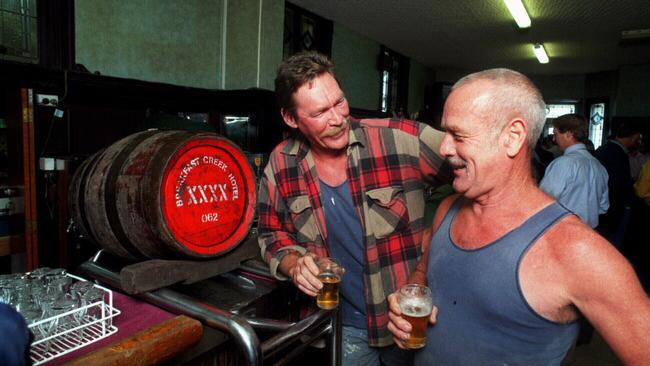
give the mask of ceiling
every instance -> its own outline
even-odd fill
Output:
[[[557,75],[590,73],[617,69],[620,65],[650,63],[650,42],[634,45],[619,46],[621,30],[650,28],[650,0],[522,0],[532,20],[532,27],[523,30],[518,28],[502,0],[289,0],[294,4],[355,31],[429,67],[473,71],[496,67],[507,67],[531,75]],[[549,64],[539,64],[534,55],[531,44],[537,42],[543,43],[550,58]]]

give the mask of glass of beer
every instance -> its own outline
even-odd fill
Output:
[[[409,337],[404,344],[407,349],[418,349],[424,347],[426,343],[426,333],[429,317],[432,311],[433,306],[432,301],[431,290],[426,286],[415,284],[407,284],[400,288],[399,292],[398,301],[403,318],[409,321],[412,327]]]
[[[339,286],[344,270],[338,261],[332,258],[326,257],[317,258],[316,264],[318,265],[319,271],[318,277],[323,285],[317,296],[317,306],[322,309],[329,310],[337,307],[339,302]]]

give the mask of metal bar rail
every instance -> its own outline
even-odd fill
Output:
[[[247,365],[254,366],[262,366],[264,360],[290,345],[302,335],[308,334],[304,339],[300,339],[303,343],[284,356],[276,365],[284,365],[301,353],[306,347],[321,337],[325,337],[326,343],[330,350],[330,365],[337,366],[341,365],[341,333],[340,318],[337,310],[321,310],[296,323],[260,318],[246,318],[215,307],[173,290],[166,288],[134,295],[147,302],[151,303],[175,314],[184,314],[199,320],[206,325],[224,332],[230,336],[242,354]],[[91,260],[83,263],[80,267],[81,271],[98,280],[112,287],[122,290],[119,274],[99,264],[98,259],[101,251]],[[280,332],[261,344],[254,329]]]

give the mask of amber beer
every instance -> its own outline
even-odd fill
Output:
[[[410,284],[400,288],[399,301],[402,317],[410,323],[412,328],[408,338],[404,344],[407,349],[418,349],[424,347],[426,343],[426,334],[429,317],[433,307],[432,303],[431,292],[427,287],[419,285]]]
[[[336,275],[332,273],[322,273],[318,275],[319,280],[323,283],[323,287],[319,292],[317,298],[317,305],[319,308],[328,310],[331,309],[336,308],[339,302],[339,292],[340,276]]]
[[[432,310],[426,311],[426,305],[424,306],[405,306],[402,310],[402,317],[408,321],[412,327],[409,337],[405,342],[405,346],[410,349],[418,349],[424,347],[426,343],[426,333],[429,317]]]
[[[319,291],[317,297],[317,306],[322,309],[328,310],[336,308],[339,302],[339,290],[341,278],[344,272],[338,261],[332,258],[322,257],[317,259],[316,264],[318,265],[319,271],[318,277],[324,286]]]

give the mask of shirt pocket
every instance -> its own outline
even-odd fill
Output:
[[[287,200],[287,204],[289,209],[292,221],[296,230],[296,239],[298,243],[314,242],[318,236],[318,230],[316,226],[313,210],[310,203],[308,195],[304,195],[300,196],[290,197]]]
[[[380,239],[407,228],[409,220],[403,187],[395,186],[397,187],[386,187],[370,190],[365,193],[369,197],[368,206],[368,218],[370,227],[376,238]]]

